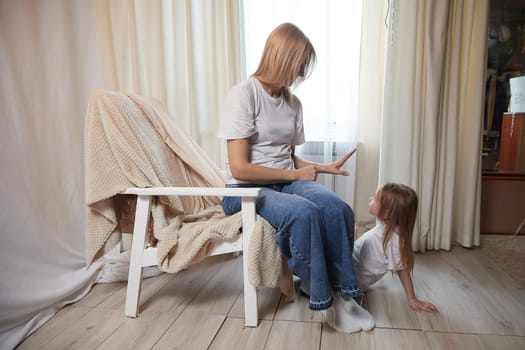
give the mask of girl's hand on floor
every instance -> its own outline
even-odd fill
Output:
[[[434,304],[420,300],[416,299],[409,299],[408,302],[411,308],[415,310],[416,311],[435,312],[439,312],[437,308]]]

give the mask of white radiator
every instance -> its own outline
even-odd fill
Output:
[[[339,159],[357,146],[356,142],[329,142],[314,141],[307,142],[303,145],[297,147],[296,152],[299,157],[309,161],[321,163],[330,163]],[[319,174],[317,181],[323,184],[335,192],[353,208],[355,184],[355,174],[357,151],[345,164],[343,169],[350,172],[349,176],[342,176],[323,174]]]

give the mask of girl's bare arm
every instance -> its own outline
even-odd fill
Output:
[[[429,302],[423,301],[416,298],[413,286],[412,277],[411,279],[410,273],[407,269],[396,271],[404,288],[408,303],[411,308],[417,311],[438,312],[437,307],[433,304]]]

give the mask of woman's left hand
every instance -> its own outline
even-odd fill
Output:
[[[353,150],[352,150],[346,154],[341,158],[335,162],[334,163],[326,164],[319,168],[318,167],[319,172],[337,175],[349,176],[349,172],[341,169],[347,161],[356,151],[355,147]]]

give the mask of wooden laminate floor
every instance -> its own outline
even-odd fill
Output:
[[[436,304],[440,310],[439,314],[416,313],[407,306],[403,290],[396,276],[388,274],[369,291],[365,300],[365,305],[377,321],[373,331],[353,334],[338,333],[323,323],[320,313],[308,310],[306,298],[298,296],[293,303],[282,303],[278,289],[258,288],[260,322],[258,328],[245,328],[243,322],[241,257],[227,256],[209,258],[204,262],[178,274],[165,274],[144,280],[141,296],[141,314],[136,320],[124,317],[125,283],[97,284],[82,301],[62,309],[42,327],[18,346],[16,350],[31,349],[290,349],[296,350],[321,349],[444,349],[448,350],[491,349],[525,349],[525,290],[477,249],[466,249],[456,246],[449,252],[430,252],[416,255],[414,282],[417,295]]]

